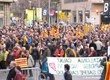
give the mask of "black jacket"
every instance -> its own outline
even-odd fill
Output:
[[[33,56],[37,56],[38,52],[37,48],[35,47],[33,47],[31,51],[31,55]]]
[[[97,48],[96,44],[92,42],[91,44],[90,42],[89,48],[92,47],[94,47],[95,50],[97,50]]]
[[[106,61],[105,63],[106,59],[104,57],[102,61],[101,60],[101,65],[104,66],[103,73],[102,71],[101,77],[105,77],[106,71]]]
[[[14,68],[10,70],[8,76],[7,75],[7,80],[12,80],[13,77],[13,80],[16,74],[15,69],[16,68]]]
[[[68,71],[67,70],[64,74],[64,76],[65,80],[72,80],[72,76],[70,72]]]

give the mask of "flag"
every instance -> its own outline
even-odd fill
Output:
[[[85,24],[84,31],[84,33],[88,33],[88,28],[87,24]]]
[[[48,30],[44,36],[45,39],[48,34]]]
[[[83,37],[83,31],[80,35],[80,37],[84,38]]]
[[[24,44],[22,45],[25,45],[27,41],[27,39],[25,35],[24,38]]]
[[[44,36],[43,35],[43,32],[42,29],[40,35]]]
[[[76,36],[78,36],[79,30],[77,28],[77,31],[75,31]]]
[[[72,35],[70,35],[69,38],[72,43]]]
[[[51,35],[54,36],[55,34],[55,29],[53,25],[51,32]]]
[[[107,62],[106,67],[106,71],[105,80],[110,80],[110,62]]]
[[[59,36],[59,25],[57,28],[56,38],[60,37]]]
[[[19,43],[19,39],[17,37],[17,43]]]

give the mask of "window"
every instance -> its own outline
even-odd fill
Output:
[[[76,22],[76,11],[73,11],[73,22]]]
[[[0,5],[0,11],[3,11],[3,5]]]
[[[85,20],[86,22],[86,18],[90,18],[90,11],[85,11]]]
[[[0,18],[0,27],[4,26],[3,25],[3,18]]]
[[[85,2],[89,0],[64,0],[65,5],[66,3],[70,3],[81,2]]]
[[[79,16],[79,23],[80,23],[84,22],[82,21],[83,19],[83,15],[82,11],[80,11],[78,12]]]

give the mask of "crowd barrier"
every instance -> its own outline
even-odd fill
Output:
[[[38,80],[38,78],[40,74],[41,70],[38,68],[22,68],[22,71],[21,71],[24,76],[25,74],[26,78],[23,80]],[[10,69],[2,69],[4,70],[0,70],[0,80],[6,80],[8,74]],[[29,70],[33,70],[32,71],[33,76],[31,77],[30,78],[29,71]]]

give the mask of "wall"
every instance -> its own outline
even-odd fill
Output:
[[[3,20],[3,25],[9,25],[10,23],[10,11],[9,4],[11,3],[0,3],[0,5],[3,5],[3,11],[0,11],[0,18],[4,19]]]

